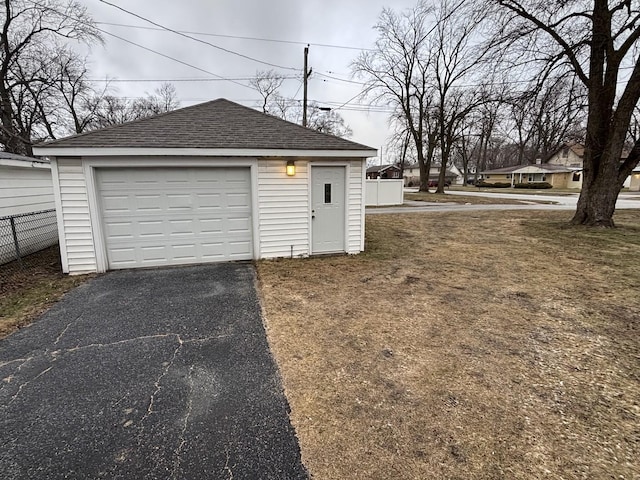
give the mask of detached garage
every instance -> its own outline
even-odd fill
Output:
[[[364,195],[366,158],[377,155],[375,149],[299,126],[223,99],[219,99],[153,117],[58,140],[34,147],[34,152],[51,160],[63,270],[67,273],[76,274],[116,269],[310,255],[345,252],[354,254],[364,250]]]

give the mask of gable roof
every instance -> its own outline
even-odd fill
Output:
[[[557,148],[549,153],[545,159],[543,163],[547,163],[556,155],[565,149],[570,150],[578,157],[581,159],[583,159],[585,152],[585,147],[583,144],[576,142],[566,142]],[[621,156],[621,160],[627,158],[630,152],[626,149],[623,149]]]
[[[60,148],[129,148],[178,149],[182,148],[211,149],[322,150],[359,151],[368,150],[375,155],[375,150],[370,147],[310,129],[263,113],[248,107],[221,98],[216,100],[113,126],[48,142],[37,146],[38,151],[46,155],[47,149]]]
[[[384,172],[385,171],[389,169],[393,169],[400,170],[400,167],[396,165],[392,164],[387,164],[385,165],[380,165],[374,166],[367,168],[366,173]]]

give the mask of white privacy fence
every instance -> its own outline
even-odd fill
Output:
[[[403,199],[404,179],[377,179],[375,180],[366,180],[366,189],[365,196],[366,206],[377,206],[400,205],[403,203]]]

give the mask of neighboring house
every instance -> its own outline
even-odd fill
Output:
[[[0,265],[17,259],[18,253],[22,256],[35,252],[55,244],[58,240],[56,221],[54,212],[42,212],[54,209],[54,197],[50,162],[4,152],[0,152]]]
[[[583,170],[584,147],[582,144],[576,143],[565,143],[565,144],[553,151],[544,161],[545,164],[556,165],[562,166],[576,170]]]
[[[34,146],[34,151],[51,159],[58,220],[63,271],[73,274],[128,268],[311,255],[329,253],[358,253],[364,249],[365,206],[364,193],[366,158],[376,156],[376,149],[299,126],[223,99],[219,99],[167,113]]]
[[[396,165],[383,165],[379,166],[374,166],[367,168],[366,173],[366,179],[401,179],[402,175],[401,168]]]
[[[482,180],[488,183],[507,183],[513,186],[520,183],[525,183],[546,182],[550,184],[555,188],[579,188],[575,186],[581,182],[581,172],[560,165],[540,164],[532,165],[519,165],[483,171],[480,174]]]
[[[631,191],[640,191],[640,165],[635,168],[630,176],[629,189]]]
[[[403,177],[405,181],[405,186],[418,186],[420,182],[420,171],[419,166],[417,163],[405,167]],[[441,167],[436,165],[430,168],[429,177],[429,181],[438,181]],[[445,181],[452,183],[457,183],[458,174],[448,169],[445,173]],[[456,167],[456,171],[458,171]]]
[[[566,143],[554,151],[545,159],[544,163],[551,165],[560,165],[568,168],[575,172],[572,176],[573,181],[568,183],[567,188],[575,188],[580,189],[582,186],[582,174],[585,148],[582,144],[576,143]],[[625,180],[623,186],[632,189],[633,174]],[[624,150],[621,157],[621,161],[627,158],[629,152]]]

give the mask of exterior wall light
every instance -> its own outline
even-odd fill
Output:
[[[294,160],[288,160],[286,166],[286,172],[287,176],[293,176],[295,175],[296,171]]]

